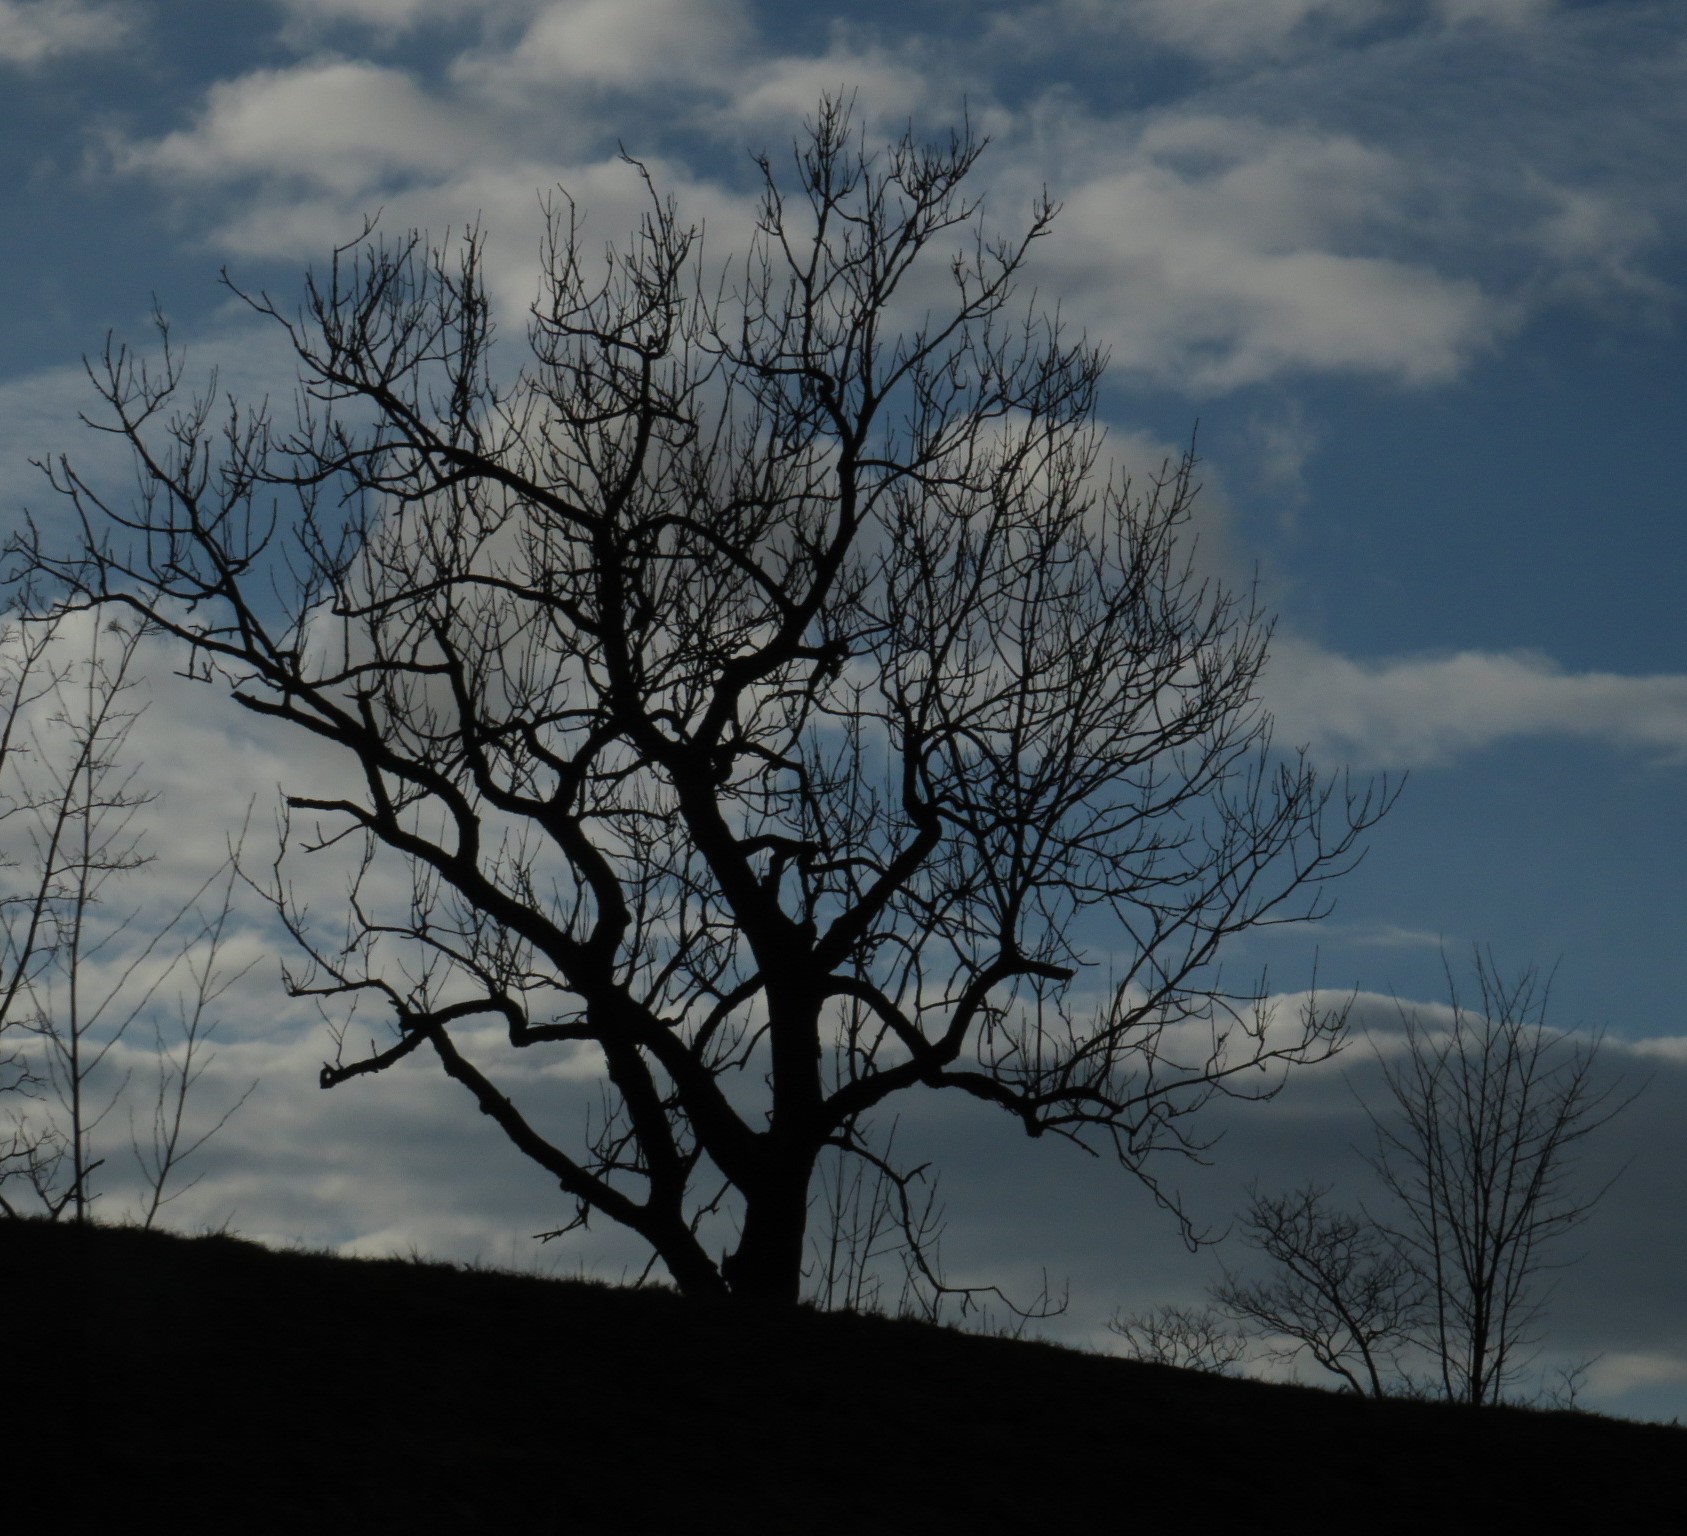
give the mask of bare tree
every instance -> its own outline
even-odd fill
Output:
[[[339,750],[347,777],[288,794],[293,852],[354,852],[345,927],[332,933],[271,891],[314,965],[289,983],[330,1010],[374,1003],[392,1020],[390,1043],[355,1048],[343,1011],[322,1086],[335,1088],[427,1051],[574,1205],[632,1228],[686,1292],[797,1299],[817,1160],[829,1149],[905,1177],[865,1135],[876,1111],[909,1089],[955,1090],[999,1109],[1031,1136],[1055,1134],[1112,1157],[1160,1190],[1152,1154],[1203,1149],[1195,1114],[1216,1094],[1268,1097],[1287,1067],[1327,1055],[1345,1024],[1340,1008],[1280,1021],[1218,970],[1229,939],[1263,924],[1316,916],[1391,794],[1332,782],[1274,747],[1256,692],[1271,627],[1251,601],[1195,574],[1186,532],[1196,485],[1190,456],[1139,491],[1105,464],[1093,414],[1103,358],[1050,320],[1012,308],[1015,279],[1056,212],[1044,202],[1018,238],[996,237],[963,185],[982,147],[969,133],[867,153],[838,103],[824,102],[784,175],[762,158],[760,215],[746,254],[713,278],[673,204],[655,196],[634,240],[594,270],[567,197],[557,200],[522,373],[496,369],[478,230],[452,255],[415,234],[388,245],[369,230],[310,281],[297,316],[260,294],[247,301],[287,331],[302,369],[297,420],[184,398],[179,354],[150,366],[110,344],[94,375],[147,488],[138,505],[112,501],[62,458],[48,470],[88,532],[79,550],[54,550],[32,528],[17,549],[73,605],[126,605],[183,642],[185,666],[251,710]],[[576,1148],[498,1080],[535,1047],[602,1064],[608,1106]],[[391,860],[411,873],[407,902],[388,899]]]
[[[1402,1361],[1427,1361],[1446,1399],[1477,1404],[1498,1402],[1526,1369],[1551,1291],[1543,1278],[1562,1263],[1553,1244],[1588,1217],[1605,1187],[1584,1191],[1574,1177],[1583,1141],[1633,1100],[1594,1078],[1600,1038],[1573,1039],[1545,1025],[1549,987],[1532,967],[1508,984],[1501,981],[1491,957],[1478,953],[1475,965],[1480,1005],[1465,1008],[1449,968],[1451,1023],[1439,1029],[1402,1009],[1405,1054],[1381,1061],[1391,1103],[1380,1111],[1367,1105],[1378,1143],[1372,1162],[1392,1203],[1358,1215],[1331,1206],[1328,1187],[1310,1184],[1292,1194],[1264,1197],[1254,1190],[1243,1234],[1273,1265],[1268,1279],[1226,1276],[1211,1288],[1212,1302],[1227,1316],[1280,1342],[1265,1351],[1284,1361],[1305,1352],[1360,1393],[1426,1389]],[[1579,1373],[1571,1369],[1548,1401],[1572,1400]]]
[[[1451,1022],[1438,1029],[1401,1010],[1407,1050],[1400,1060],[1382,1060],[1393,1114],[1372,1114],[1378,1143],[1374,1166],[1399,1207],[1387,1233],[1428,1290],[1425,1338],[1447,1399],[1477,1404],[1498,1402],[1529,1363],[1551,1289],[1545,1278],[1563,1263],[1555,1244],[1588,1217],[1609,1183],[1589,1191],[1574,1178],[1584,1141],[1633,1100],[1614,1084],[1601,1085],[1594,1071],[1601,1037],[1560,1034],[1545,1023],[1551,986],[1533,966],[1506,983],[1488,954],[1475,956],[1477,1007],[1463,1004],[1450,968]]]
[[[1369,1217],[1333,1208],[1327,1202],[1329,1187],[1310,1184],[1291,1194],[1263,1197],[1255,1187],[1242,1224],[1244,1239],[1274,1264],[1268,1279],[1247,1279],[1227,1272],[1211,1289],[1213,1303],[1222,1315],[1266,1335],[1265,1356],[1287,1364],[1304,1352],[1360,1395],[1384,1396],[1395,1376],[1399,1353],[1413,1338],[1423,1312],[1424,1288],[1416,1269]]]
[[[1213,1306],[1190,1308],[1165,1305],[1147,1312],[1115,1315],[1108,1323],[1109,1330],[1124,1339],[1129,1358],[1215,1374],[1228,1374],[1248,1356],[1249,1340],[1224,1311]]]
[[[222,997],[256,966],[256,958],[232,968],[223,963],[232,918],[239,859],[245,844],[244,826],[217,878],[221,893],[215,909],[202,920],[177,959],[189,982],[175,991],[175,1028],[169,1032],[158,1017],[153,1022],[156,1081],[144,1140],[136,1129],[132,1105],[130,1110],[131,1146],[147,1192],[140,1219],[143,1226],[151,1229],[163,1207],[196,1187],[202,1174],[166,1193],[173,1178],[224,1127],[256,1089],[256,1079],[245,1087],[214,1122],[197,1129],[187,1117],[188,1098],[215,1059],[209,1044],[219,1023],[213,1011]],[[210,885],[201,889],[196,898],[203,898]]]
[[[61,625],[16,626],[4,637],[12,659],[6,730],[6,784],[0,792],[0,814],[9,825],[8,863],[18,880],[7,892],[5,1023],[41,1044],[14,1087],[38,1090],[56,1100],[65,1121],[13,1115],[13,1173],[22,1172],[50,1216],[68,1210],[85,1221],[93,1197],[88,1180],[100,1163],[91,1150],[93,1133],[123,1088],[119,1083],[100,1104],[91,1087],[133,1015],[101,1031],[114,994],[89,996],[90,972],[107,947],[122,937],[125,925],[102,932],[94,916],[111,879],[143,865],[133,818],[146,799],[137,792],[122,750],[135,718],[132,669],[139,641],[138,628],[95,627],[87,656],[68,661],[57,646]]]
[[[0,889],[0,1037],[6,1041],[0,1086],[14,1104],[0,1157],[0,1182],[28,1186],[29,1204],[49,1217],[89,1220],[97,1194],[92,1177],[104,1163],[95,1135],[131,1087],[129,1070],[107,1067],[139,1020],[150,1019],[159,1078],[151,1147],[134,1149],[149,1193],[142,1219],[151,1226],[173,1174],[245,1100],[244,1093],[211,1130],[185,1138],[187,1092],[207,1066],[205,1042],[215,1023],[206,1011],[224,986],[220,958],[230,910],[233,855],[219,874],[225,882],[221,911],[208,922],[198,918],[198,904],[218,874],[180,906],[160,913],[156,902],[120,902],[121,883],[150,863],[137,817],[152,798],[139,790],[127,743],[141,710],[136,664],[144,630],[112,622],[90,628],[85,647],[72,640],[64,618],[8,625],[0,635],[0,821],[6,882]],[[177,996],[181,1037],[173,1044],[157,1016],[184,966],[193,977],[194,997]],[[0,1193],[0,1212],[17,1216],[21,1208]]]
[[[51,697],[63,678],[52,651],[53,625],[26,627],[13,624],[0,629],[0,783],[0,870],[6,883],[0,890],[0,1094],[9,1104],[39,1094],[45,1084],[25,1045],[35,981],[56,947],[52,904],[58,878],[58,856],[41,859],[33,835],[36,816],[43,808],[24,771],[32,748],[28,727],[33,710]],[[49,1134],[13,1111],[0,1149],[0,1213],[16,1214],[3,1192],[6,1182],[20,1177],[33,1188],[54,1161],[57,1149]]]

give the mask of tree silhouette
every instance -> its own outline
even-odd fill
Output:
[[[1247,1357],[1248,1340],[1226,1313],[1211,1305],[1191,1308],[1164,1304],[1151,1310],[1131,1314],[1115,1313],[1108,1323],[1109,1330],[1124,1339],[1127,1357],[1148,1362],[1220,1375],[1229,1374]]]
[[[250,1094],[250,1087],[205,1130],[187,1113],[190,1094],[210,1063],[215,1003],[240,976],[224,960],[235,879],[234,856],[175,909],[128,896],[123,885],[153,860],[139,818],[154,797],[139,790],[128,738],[145,707],[140,685],[142,628],[61,618],[0,624],[0,1098],[8,1124],[0,1136],[0,1214],[90,1220],[100,1193],[94,1176],[108,1161],[97,1133],[121,1102],[128,1101],[132,1147],[146,1192],[131,1215],[150,1228],[163,1208],[198,1181],[180,1186],[181,1169],[224,1125]],[[133,1129],[132,1070],[117,1060],[143,1018],[152,1030],[156,1079],[146,1146]],[[163,1024],[173,1002],[176,1028]]]
[[[1587,1219],[1609,1183],[1589,1192],[1573,1178],[1584,1140],[1623,1110],[1635,1095],[1596,1081],[1599,1035],[1576,1040],[1546,1026],[1550,986],[1532,965],[1507,982],[1488,955],[1475,956],[1478,1004],[1467,1007],[1448,968],[1451,1021],[1440,1030],[1401,1010],[1407,1052],[1382,1064],[1394,1115],[1372,1115],[1378,1143],[1373,1166],[1399,1209],[1385,1227],[1398,1252],[1419,1276],[1426,1296],[1422,1334],[1447,1399],[1477,1404],[1498,1402],[1530,1361],[1551,1289],[1545,1277],[1561,1264],[1556,1242]]]
[[[1329,1187],[1309,1184],[1294,1192],[1267,1197],[1252,1189],[1249,1210],[1241,1217],[1244,1240],[1271,1260],[1275,1270],[1269,1279],[1244,1279],[1228,1272],[1210,1288],[1212,1302],[1222,1316],[1266,1334],[1265,1357],[1286,1364],[1304,1352],[1360,1395],[1386,1396],[1398,1356],[1424,1316],[1424,1289],[1415,1268],[1370,1218],[1328,1205]]]
[[[1600,1036],[1573,1040],[1545,1024],[1550,987],[1531,966],[1507,983],[1488,954],[1474,956],[1479,1004],[1465,1005],[1449,966],[1450,1020],[1441,1027],[1401,1008],[1404,1051],[1379,1056],[1390,1103],[1382,1110],[1365,1103],[1377,1140],[1370,1161],[1390,1199],[1357,1215],[1330,1203],[1330,1187],[1310,1183],[1295,1192],[1265,1197],[1255,1187],[1242,1221],[1243,1239],[1271,1262],[1269,1278],[1250,1279],[1227,1273],[1208,1290],[1217,1312],[1268,1340],[1264,1355],[1285,1363],[1304,1352],[1360,1394],[1434,1390],[1453,1403],[1490,1404],[1501,1401],[1529,1364],[1550,1295],[1547,1273],[1561,1266],[1556,1241],[1586,1220],[1604,1191],[1579,1189],[1574,1176],[1584,1140],[1626,1108],[1636,1095],[1596,1080]],[[1563,1387],[1536,1400],[1572,1400],[1584,1366],[1563,1372]],[[1429,1362],[1426,1382],[1405,1367],[1416,1359]]]
[[[427,1051],[575,1205],[633,1229],[686,1291],[794,1301],[800,1292],[816,1161],[830,1149],[880,1173],[918,1250],[914,1173],[873,1138],[874,1112],[912,1089],[956,1090],[1001,1110],[1031,1136],[1054,1134],[1112,1156],[1160,1192],[1151,1154],[1202,1149],[1193,1115],[1215,1094],[1268,1097],[1285,1067],[1327,1055],[1344,1024],[1341,1009],[1280,1021],[1218,968],[1226,940],[1263,924],[1312,917],[1391,797],[1387,786],[1338,786],[1274,747],[1256,692],[1271,626],[1252,601],[1196,574],[1186,533],[1196,487],[1190,455],[1139,490],[1106,466],[1094,409],[1104,358],[1053,320],[1013,308],[1015,280],[1056,213],[1045,200],[1018,238],[997,237],[963,185],[983,145],[969,133],[867,153],[831,100],[807,127],[788,173],[763,158],[757,226],[745,254],[712,277],[697,236],[654,191],[636,237],[595,265],[565,195],[554,202],[525,370],[500,373],[476,230],[451,251],[369,230],[309,282],[300,312],[243,294],[288,333],[302,372],[297,420],[182,397],[179,353],[150,367],[117,347],[92,371],[147,490],[138,506],[113,501],[63,459],[49,473],[80,511],[85,540],[68,555],[31,534],[21,551],[73,604],[126,604],[181,640],[192,672],[339,752],[350,778],[287,793],[292,854],[358,848],[343,931],[324,931],[278,878],[270,894],[315,963],[288,983],[341,1014],[329,1088]],[[606,1108],[567,1148],[497,1083],[500,1052],[543,1049],[601,1069]],[[391,1043],[353,1051],[349,1007],[374,1002],[391,1016]]]

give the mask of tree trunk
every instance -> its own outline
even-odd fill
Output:
[[[794,1306],[800,1300],[808,1208],[808,1188],[813,1156],[803,1160],[802,1178],[794,1178],[786,1167],[779,1167],[775,1182],[747,1198],[742,1233],[736,1250],[722,1261],[721,1272],[733,1297],[761,1304]]]

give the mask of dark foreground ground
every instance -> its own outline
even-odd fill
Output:
[[[766,1317],[668,1295],[418,1264],[272,1252],[241,1241],[1,1221],[0,1530],[632,1532],[853,1533],[1424,1530],[1509,1532],[1584,1523],[1603,1530],[1673,1530],[1687,1503],[1687,1430],[1572,1414],[1364,1401],[1320,1391],[1237,1381],[876,1318],[794,1312]]]

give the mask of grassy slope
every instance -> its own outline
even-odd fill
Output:
[[[1366,1402],[1321,1391],[1236,1381],[880,1319],[796,1312],[762,1317],[646,1292],[432,1266],[272,1252],[235,1240],[0,1222],[0,1275],[6,1310],[7,1444],[23,1426],[27,1479],[0,1478],[0,1528],[30,1488],[57,1487],[54,1509],[80,1531],[156,1509],[166,1530],[420,1531],[1053,1532],[1128,1529],[1175,1520],[1188,1529],[1517,1530],[1548,1515],[1612,1529],[1653,1528],[1680,1509],[1687,1431],[1577,1415]]]

